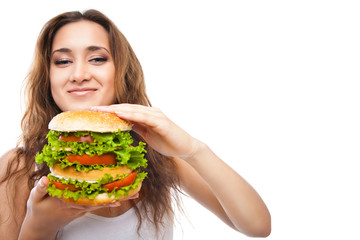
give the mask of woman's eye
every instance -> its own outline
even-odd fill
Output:
[[[57,60],[53,63],[56,65],[65,65],[71,63],[71,61],[69,60]]]
[[[107,61],[109,59],[106,57],[95,57],[97,58],[93,58],[89,61],[91,62],[98,63],[102,63]]]

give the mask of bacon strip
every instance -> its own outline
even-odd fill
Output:
[[[59,141],[76,142],[83,142],[94,143],[94,141],[93,137],[89,134],[89,135],[77,137],[75,136],[64,136],[62,135],[59,137]]]

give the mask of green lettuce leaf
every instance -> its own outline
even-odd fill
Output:
[[[132,169],[136,169],[142,167],[147,168],[147,161],[144,157],[144,153],[146,153],[145,147],[146,143],[139,142],[138,146],[132,146],[133,140],[129,131],[125,132],[120,131],[112,133],[82,132],[70,133],[51,130],[47,135],[48,145],[45,145],[41,153],[36,154],[35,161],[40,164],[46,162],[50,168],[54,166],[54,164],[59,163],[62,168],[73,166],[79,171],[88,171],[96,169],[102,169],[105,165],[82,165],[76,162],[71,164],[66,157],[70,155],[80,155],[87,154],[91,156],[104,154],[110,152],[116,153],[116,165],[109,165],[106,167],[115,167],[125,165]],[[94,138],[94,143],[80,142],[76,142],[58,141],[60,135],[69,136],[69,135],[82,136],[90,135]]]
[[[50,174],[48,176],[51,181],[58,181],[67,184],[73,184],[77,187],[81,187],[81,190],[75,191],[70,191],[66,188],[65,190],[56,189],[55,185],[50,182],[48,186],[47,191],[51,197],[56,197],[61,198],[62,196],[65,198],[72,198],[75,200],[86,197],[86,198],[93,199],[98,195],[103,193],[107,193],[109,197],[114,196],[115,199],[119,199],[121,195],[126,197],[131,189],[136,189],[141,181],[147,176],[146,172],[137,173],[136,179],[133,184],[119,189],[115,188],[110,192],[108,192],[108,189],[100,187],[103,185],[125,177],[129,174],[125,174],[121,176],[117,176],[114,178],[109,175],[111,174],[106,174],[100,179],[95,183],[82,182],[77,180],[64,179],[60,179],[55,177]]]

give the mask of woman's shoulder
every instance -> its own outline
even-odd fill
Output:
[[[0,158],[0,196],[8,196],[12,193],[22,198],[27,198],[30,191],[28,181],[29,183],[29,177],[31,172],[34,168],[35,164],[30,167],[30,172],[28,166],[26,166],[25,159],[24,155],[21,154],[22,150],[21,148],[15,148],[10,150],[4,154]]]
[[[15,172],[19,170],[25,166],[25,163],[22,158],[19,152],[21,152],[21,148],[14,148],[4,153],[0,158],[0,180],[1,180],[12,172]]]
[[[29,179],[29,172],[27,169],[25,161],[25,157],[21,154],[22,150],[21,148],[15,148],[10,150],[4,154],[0,158],[0,193],[6,185],[12,184],[16,183],[16,187],[12,186],[17,189],[21,189],[22,192],[26,189],[17,185],[20,184],[24,186],[24,187],[29,185],[27,183]]]
[[[0,158],[0,179],[2,179],[4,175],[6,175],[7,170],[8,166],[11,166],[8,164],[12,164],[13,161],[16,161],[17,157],[17,153],[19,150],[19,148],[14,148],[4,153]],[[13,164],[12,168],[16,167]]]
[[[1,162],[5,159],[9,159],[16,156],[16,152],[21,148],[14,148],[6,152],[0,157],[1,161],[0,163],[3,163]]]

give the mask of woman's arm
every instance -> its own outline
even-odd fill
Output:
[[[26,176],[24,176],[20,178],[19,177],[16,185],[10,183],[7,179],[2,183],[0,185],[0,239],[10,239],[8,240],[18,239],[20,228],[26,213],[26,202],[28,198],[30,191],[28,187],[28,180]],[[9,163],[16,157],[15,150],[11,150],[0,158],[0,179],[4,178],[6,174],[6,170]],[[13,193],[17,196],[13,199]],[[13,169],[14,171],[17,169]]]
[[[261,198],[253,188],[238,174],[219,158],[204,144],[192,158],[185,161],[179,158],[175,158],[178,168],[179,175],[181,180],[181,186],[185,192],[205,207],[216,215],[228,225],[234,229],[243,233],[249,236],[258,237],[265,237],[269,235],[271,231],[271,218],[268,210]]]
[[[199,141],[184,131],[169,119],[158,109],[138,105],[126,104],[120,104],[111,106],[95,107],[91,110],[111,112],[115,113],[120,117],[134,123],[133,130],[140,134],[149,145],[162,154],[176,159],[177,165],[183,188],[187,191],[190,196],[197,200],[233,228],[246,234],[252,236],[266,236],[270,234],[271,228],[271,220],[269,212],[261,198],[251,186],[238,174],[213,153],[205,144]],[[197,189],[203,189],[201,192]]]

